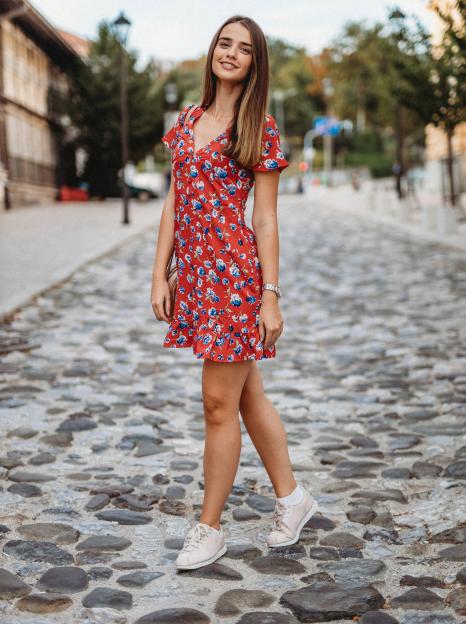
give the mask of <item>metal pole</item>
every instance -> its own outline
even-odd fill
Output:
[[[125,181],[125,174],[126,168],[129,158],[128,133],[128,63],[127,54],[123,44],[120,45],[120,62],[121,74],[120,89],[121,111],[121,136],[122,158],[122,185],[123,213],[123,217],[122,224],[130,224],[129,213],[129,191]]]
[[[325,174],[326,186],[332,186],[332,136],[329,134],[324,134],[323,140],[324,144],[324,166]]]

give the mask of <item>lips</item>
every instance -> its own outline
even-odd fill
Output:
[[[221,66],[228,70],[235,69],[237,68],[237,66],[229,62],[220,62]]]

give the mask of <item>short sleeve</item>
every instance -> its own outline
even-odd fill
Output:
[[[263,127],[263,132],[261,146],[261,156],[259,161],[252,167],[252,171],[281,171],[288,167],[289,163],[285,158],[280,145],[280,136],[278,127],[274,117],[270,114],[266,114]]]
[[[184,124],[184,120],[189,109],[195,105],[191,104],[184,107],[178,115],[177,119],[173,125],[168,131],[161,139],[162,143],[168,148],[173,150],[177,143],[177,135],[181,130]]]

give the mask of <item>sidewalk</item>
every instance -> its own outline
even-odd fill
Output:
[[[448,246],[466,252],[466,222],[459,222],[454,233],[439,233],[434,226],[429,228],[424,225],[422,213],[418,210],[410,210],[408,214],[402,215],[392,195],[379,193],[377,208],[371,208],[368,193],[363,191],[356,192],[347,186],[332,188],[320,186],[308,189],[306,196],[310,203],[351,214],[388,227],[392,233],[398,232],[409,238]]]
[[[145,230],[156,229],[163,205],[163,199],[144,203],[134,201],[130,203],[130,225],[122,225],[122,208],[121,201],[58,203],[52,205],[23,207],[0,213],[0,316],[3,320],[35,296],[54,285],[70,277],[73,272],[84,264],[108,252],[122,243]]]

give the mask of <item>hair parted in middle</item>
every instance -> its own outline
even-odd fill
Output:
[[[251,167],[259,161],[261,154],[261,143],[264,119],[268,105],[269,75],[269,58],[266,38],[260,26],[251,18],[239,15],[234,15],[228,19],[219,27],[214,36],[209,47],[204,73],[202,87],[202,99],[201,106],[209,107],[215,99],[217,81],[217,77],[212,70],[212,60],[214,51],[223,28],[229,24],[238,22],[250,32],[252,47],[252,62],[241,93],[235,104],[234,117],[231,127],[230,140],[227,146],[222,150],[223,154],[234,159],[243,167]]]

